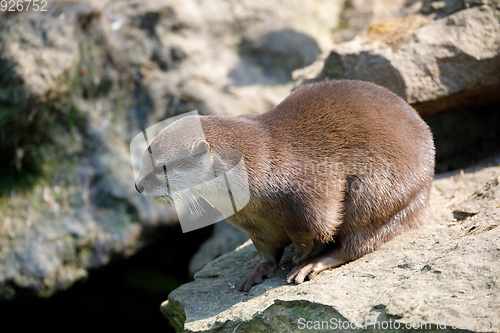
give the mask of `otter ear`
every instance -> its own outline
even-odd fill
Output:
[[[193,147],[193,153],[195,154],[199,154],[203,153],[204,154],[208,152],[211,152],[211,147],[209,143],[205,140],[200,140],[195,143]]]

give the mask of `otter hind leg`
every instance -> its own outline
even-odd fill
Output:
[[[428,204],[428,198],[429,192],[427,188],[418,194],[412,201],[394,214],[378,227],[372,230],[366,230],[343,233],[341,227],[336,239],[337,242],[333,248],[327,248],[321,253],[308,259],[301,264],[293,268],[287,277],[287,283],[292,283],[301,284],[307,277],[310,281],[319,273],[329,268],[333,268],[354,260],[377,249],[381,245],[395,236],[405,231],[416,228],[424,223],[430,216]]]
[[[372,229],[368,229],[349,232],[339,231],[338,239],[341,246],[341,251],[354,260],[364,255],[376,250],[384,243],[390,240],[403,232],[418,228],[426,223],[430,218],[430,209],[428,203],[428,199],[430,190],[430,186],[422,190],[408,203],[397,211],[380,225]]]

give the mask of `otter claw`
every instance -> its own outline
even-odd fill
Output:
[[[301,265],[294,267],[288,275],[286,280],[288,284],[294,283],[299,284],[303,283],[306,278],[312,280],[318,273],[322,271],[319,264],[306,263]]]

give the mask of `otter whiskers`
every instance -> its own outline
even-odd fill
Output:
[[[183,190],[182,192],[176,191],[172,193],[166,189],[162,189],[161,193],[157,196],[153,198],[162,203],[163,203],[168,207],[174,206],[175,201],[183,201],[187,202],[187,207],[189,208],[189,212],[197,216],[202,216],[205,211],[204,207],[200,201],[200,195],[191,191],[187,190]]]

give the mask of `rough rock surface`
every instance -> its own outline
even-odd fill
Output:
[[[491,4],[496,1],[456,0],[415,0],[411,1],[403,0],[346,0],[340,18],[341,21],[339,26],[334,32],[333,38],[334,42],[338,43],[351,40],[367,28],[373,23],[383,20],[397,18],[403,18],[408,16],[417,14],[430,15],[434,18],[441,18],[471,6]]]
[[[482,3],[471,1],[459,2],[449,1],[431,2],[423,2],[422,9],[416,14],[403,17],[390,18],[373,23],[352,41],[338,44],[309,67],[296,71],[293,76],[298,78],[300,83],[320,80],[345,78],[371,81],[386,87],[400,95],[410,103],[425,117],[458,107],[491,103],[499,99],[500,85],[500,1],[486,1]]]
[[[177,288],[161,306],[161,310],[178,332],[297,332],[303,323],[311,328],[325,321],[359,332],[388,327],[392,323],[393,327],[405,328],[407,324],[415,328],[424,323],[424,328],[451,332],[455,326],[466,332],[480,332],[493,331],[483,322],[472,322],[472,318],[489,318],[490,328],[494,319],[498,320],[500,311],[500,227],[500,162],[497,158],[496,166],[473,171],[437,176],[433,184],[431,200],[433,218],[427,227],[398,236],[377,251],[338,268],[322,272],[314,280],[298,285],[286,285],[285,277],[291,266],[291,250],[287,253],[274,277],[253,288],[247,295],[235,290],[235,286],[258,261],[258,254],[250,241],[234,251],[211,262],[195,275],[195,281]],[[354,324],[366,330],[354,330]]]
[[[10,299],[21,293],[47,297],[86,276],[88,269],[106,264],[114,257],[128,256],[140,248],[158,226],[176,223],[176,213],[135,193],[128,149],[129,142],[141,129],[176,114],[196,109],[201,113],[229,114],[264,111],[288,94],[292,83],[291,71],[312,62],[327,45],[331,28],[337,24],[341,3],[322,0],[308,1],[202,1],[186,0],[138,1],[130,0],[106,2],[81,0],[76,2],[48,2],[48,12],[2,12],[0,20],[0,156],[3,161],[0,172],[0,299]]]
[[[340,18],[340,25],[333,33],[333,42],[339,43],[351,40],[367,28],[370,24],[384,19],[396,17],[403,17],[414,14],[419,13],[423,7],[426,1],[419,0],[410,2],[405,0],[346,0]]]

